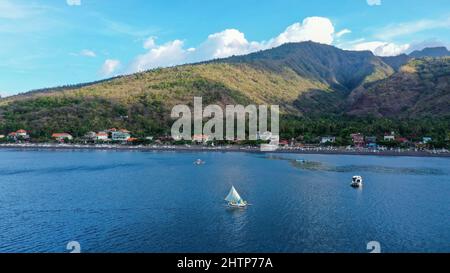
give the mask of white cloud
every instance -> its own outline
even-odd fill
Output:
[[[95,57],[97,56],[95,52],[91,50],[87,49],[82,50],[79,54],[80,56],[91,57]]]
[[[146,70],[151,68],[171,66],[183,63],[187,60],[187,53],[189,52],[183,49],[184,41],[176,40],[172,41],[159,46],[158,46],[153,42],[151,48],[147,48],[151,45],[150,44],[148,39],[144,44],[144,48],[149,49],[147,53],[137,56],[130,66],[127,72],[134,72]]]
[[[135,58],[127,70],[130,73],[146,70],[158,67],[163,67],[218,58],[223,58],[235,55],[242,55],[257,51],[271,48],[279,46],[285,43],[294,42],[312,41],[325,44],[332,44],[335,35],[334,27],[330,19],[322,17],[309,17],[304,19],[302,23],[295,23],[288,27],[279,35],[267,41],[248,41],[243,33],[236,29],[227,29],[220,32],[209,35],[208,38],[197,47],[185,49],[183,40],[174,40],[161,45],[157,45],[155,37],[150,37],[144,41],[143,48],[149,50],[144,54],[140,55]]]
[[[377,6],[381,5],[381,0],[367,0],[367,4],[371,6]]]
[[[114,74],[117,71],[121,64],[119,60],[110,59],[106,59],[99,72],[101,76],[110,76]]]
[[[330,19],[322,17],[308,17],[303,20],[302,24],[296,23],[288,27],[285,31],[275,38],[269,41],[269,47],[275,47],[285,43],[292,42],[296,42],[311,41],[319,43],[328,44],[333,43],[334,27]]]
[[[428,30],[441,28],[445,28],[450,29],[450,17],[444,17],[446,18],[432,19],[424,19],[416,21],[408,22],[397,24],[393,24],[379,30],[375,37],[379,39],[386,39],[386,40],[398,37],[412,34]]]
[[[144,46],[142,46],[146,49],[151,49],[155,47],[156,45],[156,37],[152,36],[153,37],[150,37],[144,41]]]
[[[81,4],[81,0],[66,0],[67,5],[72,6],[80,6]]]
[[[352,31],[348,29],[344,29],[340,31],[335,34],[336,37],[339,38],[343,36],[344,35],[352,33],[350,32]]]
[[[226,29],[224,31],[212,34],[208,36],[207,40],[202,43],[197,49],[190,49],[195,54],[194,58],[199,59],[205,59],[222,58],[234,55],[242,55],[258,49],[262,46],[258,43],[254,42],[250,42],[246,39],[244,34],[238,30],[234,29]]]
[[[366,42],[353,45],[352,50],[361,51],[367,50],[372,51],[373,54],[379,56],[394,56],[399,55],[406,52],[410,47],[410,45],[408,44],[400,44],[390,43],[378,41],[375,41],[371,42]]]

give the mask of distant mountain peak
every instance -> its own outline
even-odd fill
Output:
[[[393,73],[392,69],[370,51],[354,51],[344,50],[331,45],[317,43],[310,41],[305,42],[287,43],[278,47],[256,52],[247,55],[237,56],[233,56],[228,58],[212,61],[214,62],[246,64],[259,68],[278,73],[287,68],[292,70],[300,76],[313,80],[328,84],[334,88],[345,91],[350,91],[366,81],[368,77],[376,73],[377,77],[388,76]]]
[[[414,58],[431,57],[437,57],[450,56],[450,52],[446,47],[442,46],[440,47],[428,47],[421,50],[416,50],[409,54],[409,56]]]

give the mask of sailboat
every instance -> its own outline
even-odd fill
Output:
[[[228,195],[226,196],[225,201],[227,201],[229,206],[233,207],[242,208],[247,206],[247,202],[241,198],[241,197],[234,187],[233,185]]]

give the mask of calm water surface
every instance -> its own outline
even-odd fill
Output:
[[[268,155],[244,153],[205,153],[78,151],[24,151],[2,150],[0,154],[0,252],[67,252],[66,243],[75,240],[81,243],[82,252],[366,252],[367,241],[379,241],[383,252],[450,252],[450,158],[392,157],[325,155]],[[242,210],[228,209],[223,200],[232,184],[252,206]],[[348,185],[354,174],[362,175],[365,183],[363,189],[353,189]],[[205,160],[207,165],[195,166],[192,162],[198,158]],[[297,163],[294,159],[306,159],[307,164]]]

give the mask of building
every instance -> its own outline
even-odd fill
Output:
[[[55,133],[53,134],[52,135],[52,139],[53,137],[56,141],[60,142],[63,142],[73,140],[73,136],[67,133]]]
[[[29,136],[26,130],[21,129],[14,132],[12,132],[8,134],[7,139],[10,141],[16,141],[29,140],[30,137]]]
[[[280,140],[279,143],[280,146],[288,147],[289,145],[289,141],[287,140]]]
[[[355,133],[350,135],[352,139],[353,144],[358,147],[361,147],[365,145],[364,135],[363,135],[359,133]]]
[[[384,137],[384,141],[395,141],[395,132],[392,131],[391,133],[385,133]]]
[[[424,144],[428,144],[429,143],[433,140],[432,139],[431,137],[423,137],[422,140],[423,145]]]
[[[407,143],[410,141],[406,138],[404,137],[397,137],[395,140],[400,143]]]
[[[325,137],[321,137],[321,141],[320,142],[321,144],[334,143],[336,142],[336,137],[331,136],[327,136]]]
[[[131,136],[129,132],[130,131],[124,131],[118,130],[120,131],[115,131],[111,132],[111,140],[114,141],[121,141],[123,142],[128,140]]]
[[[16,132],[17,137],[28,138],[28,134],[26,130],[22,129],[21,129],[17,131]]]
[[[193,135],[192,141],[194,142],[201,143],[205,143],[209,141],[210,140],[210,136],[206,135],[198,134],[194,134],[196,135]]]
[[[373,144],[377,142],[377,137],[375,136],[369,136],[365,137],[365,142],[368,144]]]
[[[15,141],[17,140],[17,136],[16,132],[12,132],[7,135],[7,140],[10,141]]]
[[[96,133],[96,140],[99,141],[107,141],[109,140],[109,136],[107,132],[100,132]]]

